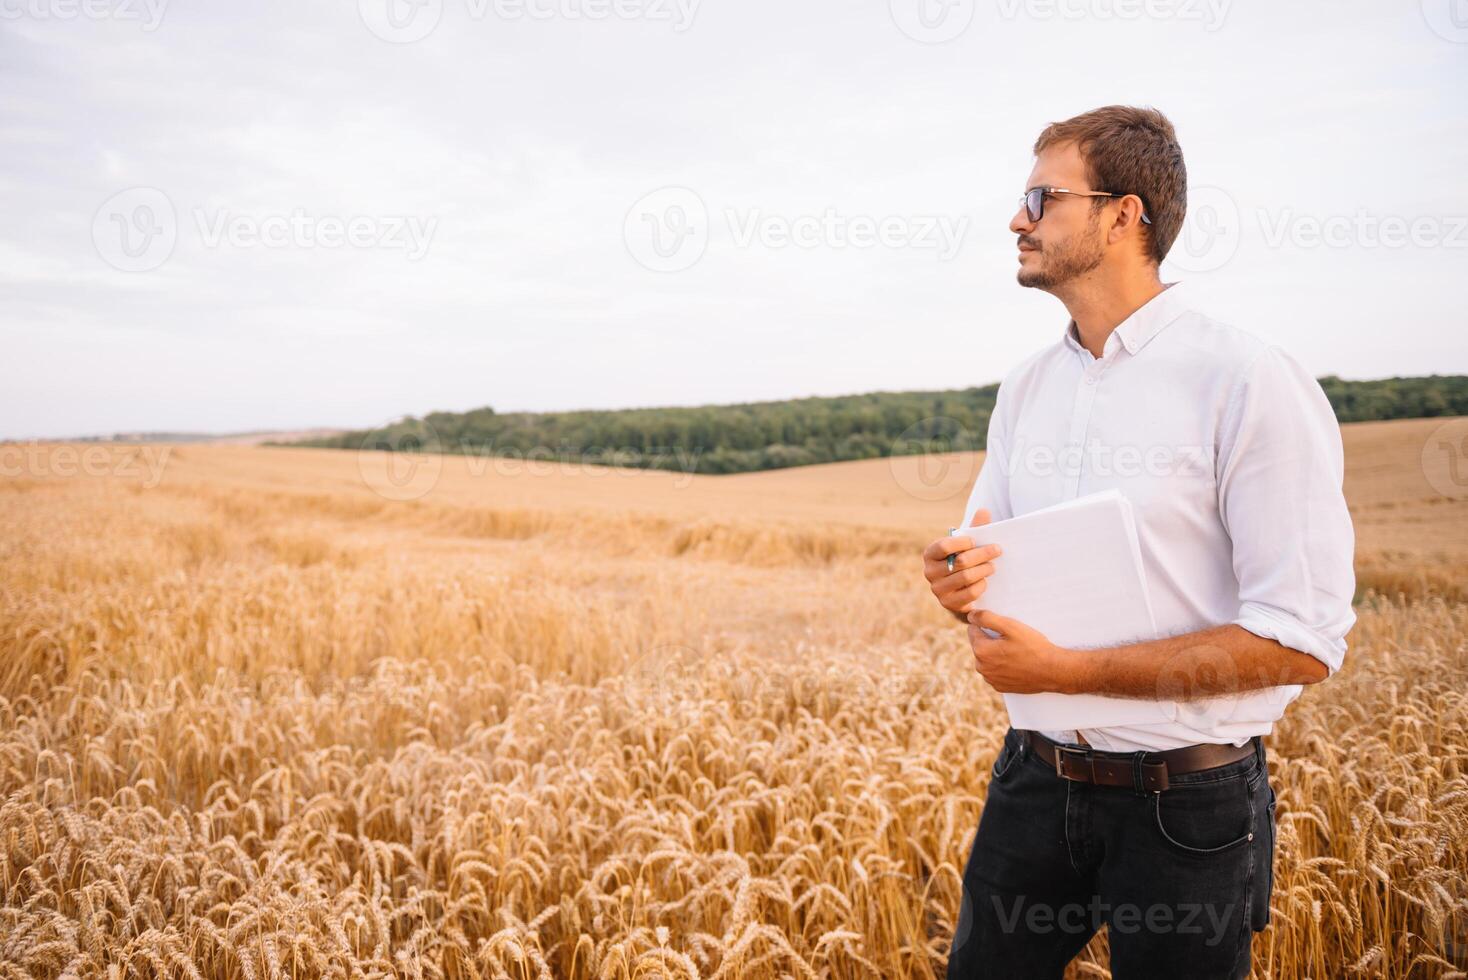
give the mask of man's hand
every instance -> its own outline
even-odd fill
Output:
[[[1084,687],[1078,675],[1080,660],[1075,651],[1056,646],[1038,631],[1016,620],[985,610],[968,614],[968,637],[974,653],[976,669],[990,686],[1002,693],[1030,694],[1047,692],[1074,693]],[[989,637],[980,627],[1001,633],[999,640]]]
[[[985,590],[987,577],[995,572],[993,560],[1002,553],[998,545],[976,547],[970,538],[959,535],[938,538],[923,551],[925,577],[929,581],[931,590],[942,606],[958,619],[966,622],[966,617]],[[974,516],[973,528],[991,522],[990,511],[979,509]],[[948,556],[955,553],[954,570],[950,572],[947,565]]]

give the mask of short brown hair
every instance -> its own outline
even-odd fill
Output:
[[[1160,265],[1181,230],[1186,211],[1187,179],[1183,156],[1172,123],[1157,109],[1115,105],[1099,108],[1047,126],[1034,144],[1035,155],[1058,143],[1076,142],[1085,164],[1091,189],[1140,196],[1151,225],[1143,225],[1150,256]],[[1095,198],[1092,207],[1103,207],[1108,198]]]

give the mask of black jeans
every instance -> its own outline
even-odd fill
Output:
[[[1255,738],[1255,754],[1224,766],[1169,777],[1169,788],[1159,793],[1065,780],[1038,758],[1016,730],[1010,728],[993,769],[990,788],[964,874],[962,904],[947,969],[948,980],[1057,978],[1103,924],[1107,926],[1114,980],[1173,977],[1233,979],[1249,975],[1252,934],[1268,924],[1275,847],[1274,790],[1269,784],[1263,740]]]

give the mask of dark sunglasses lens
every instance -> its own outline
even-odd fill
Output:
[[[1038,222],[1043,217],[1044,189],[1037,188],[1027,192],[1025,200],[1027,215],[1031,222]]]

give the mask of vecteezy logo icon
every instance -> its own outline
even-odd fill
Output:
[[[947,500],[968,493],[978,469],[977,440],[957,419],[940,416],[923,419],[904,430],[890,445],[889,466],[894,482],[903,490],[916,499],[927,501]]]
[[[358,0],[359,13],[364,24],[371,32],[382,40],[397,44],[413,43],[426,37],[438,26],[443,10],[443,0]]]
[[[1446,40],[1457,43],[1468,43],[1468,0],[1422,0],[1422,11],[1425,22],[1432,31]]]
[[[431,491],[439,481],[443,467],[442,449],[435,430],[425,420],[400,420],[368,431],[359,446],[357,454],[359,472],[365,484],[381,497],[394,501],[407,501],[421,498]]]
[[[974,0],[889,0],[892,19],[902,32],[914,40],[927,44],[936,44],[951,40],[964,32],[973,20],[975,9]]]
[[[1468,418],[1458,418],[1442,423],[1434,428],[1423,445],[1421,456],[1421,465],[1424,476],[1431,487],[1442,495],[1451,499],[1468,499]]]
[[[682,187],[666,187],[654,191],[639,199],[629,210],[624,221],[623,236],[629,252],[636,261],[647,269],[658,272],[676,272],[689,268],[701,258],[708,244],[709,232],[708,212],[701,198],[692,190]]]
[[[115,194],[100,206],[94,216],[92,227],[93,243],[100,257],[110,265],[122,271],[137,272],[152,270],[162,265],[170,256],[177,242],[178,232],[176,212],[170,198],[159,189],[148,187],[134,187]]]
[[[954,934],[951,943],[951,949],[956,952],[963,949],[969,940],[974,920],[973,899],[970,891],[966,884],[962,886],[959,912]]]
[[[630,697],[647,706],[669,710],[681,700],[697,700],[705,695],[703,689],[710,678],[708,674],[709,656],[689,646],[669,643],[657,646],[640,653],[629,662],[623,672],[624,689]]]
[[[1163,665],[1156,684],[1157,700],[1177,702],[1175,721],[1196,727],[1205,727],[1211,719],[1230,719],[1243,693],[1237,666],[1232,657],[1220,646],[1205,643],[1189,647],[1174,655]],[[1199,690],[1211,692],[1205,695],[1198,695]]]
[[[1221,188],[1206,185],[1189,189],[1186,216],[1181,233],[1167,256],[1167,261],[1178,269],[1192,273],[1208,272],[1220,268],[1233,258],[1239,245],[1241,225],[1238,207],[1231,196]]]

